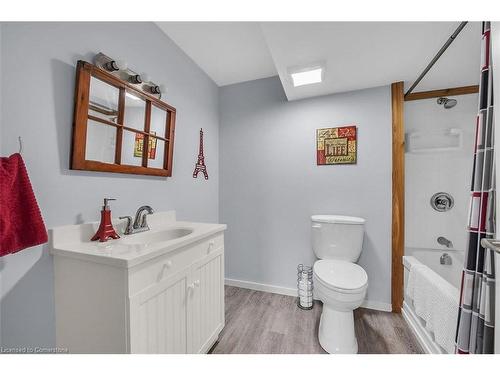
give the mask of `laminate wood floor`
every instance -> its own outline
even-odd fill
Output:
[[[226,325],[219,337],[219,341],[214,345],[210,352],[216,354],[226,354],[233,353],[244,354],[259,353],[264,354],[281,353],[314,354],[325,353],[318,342],[318,333],[319,321],[322,309],[322,304],[316,301],[313,310],[302,310],[298,308],[294,297],[257,291],[235,287],[225,286],[225,303]],[[401,315],[397,314],[360,308],[355,311],[355,330],[358,341],[359,353],[389,353],[412,354],[423,353],[421,348]]]

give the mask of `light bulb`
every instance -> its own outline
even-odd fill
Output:
[[[125,70],[127,67],[127,63],[122,60],[111,60],[103,64],[103,67],[107,70],[111,72],[122,70]]]
[[[140,75],[136,74],[129,76],[129,82],[133,83],[134,84],[139,84],[143,83],[142,77]]]
[[[154,84],[151,87],[150,85],[149,91],[153,94],[161,94],[161,92],[159,86],[158,86]]]

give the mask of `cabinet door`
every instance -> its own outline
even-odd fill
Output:
[[[189,340],[188,346],[191,353],[203,353],[207,352],[216,340],[224,325],[224,267],[223,248],[211,251],[208,256],[192,265],[192,283],[194,290],[189,302],[189,311],[190,321],[188,334]]]
[[[188,349],[187,345],[188,305],[188,287],[190,267],[163,280],[157,284],[135,295],[130,298],[130,352],[135,353],[187,353]]]

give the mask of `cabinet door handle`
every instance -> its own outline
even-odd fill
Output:
[[[215,245],[215,242],[214,241],[210,241],[208,245],[208,252],[211,252],[213,249]]]
[[[187,290],[189,293],[193,291],[194,289],[194,283],[191,284],[190,284],[187,286]]]
[[[157,278],[157,282],[159,282],[163,279],[165,271],[165,270],[170,269],[172,265],[172,261],[170,260],[169,260],[164,263],[163,262],[162,268],[161,268]]]
[[[195,287],[199,287],[200,285],[200,280],[196,280],[195,282],[194,280],[194,285]]]

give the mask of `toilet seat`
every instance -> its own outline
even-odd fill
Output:
[[[367,287],[368,279],[366,272],[363,268],[356,264],[345,261],[335,260],[320,260],[314,263],[313,271],[316,278],[324,287],[341,293],[360,293]]]

